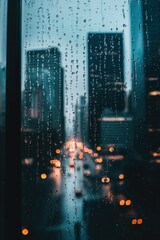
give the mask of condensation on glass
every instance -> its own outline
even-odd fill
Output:
[[[159,83],[160,50],[158,25],[160,25],[160,18],[159,14],[160,4],[159,0],[129,0],[75,0],[22,0],[22,87],[21,91],[22,101],[21,131],[22,173],[22,236],[39,240],[44,239],[68,240],[81,239],[85,240],[108,239],[133,239],[138,235],[142,239],[145,234],[152,235],[147,226],[152,223],[152,228],[158,226],[153,221],[155,209],[151,208],[150,202],[154,195],[159,199],[156,191],[159,181],[158,167],[160,154],[160,134],[159,118],[160,114],[159,99],[160,94]],[[151,190],[147,197],[147,189]],[[143,230],[140,225],[144,226]]]

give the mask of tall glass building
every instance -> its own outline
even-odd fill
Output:
[[[142,2],[138,0],[132,0],[130,6],[131,7],[130,11],[131,31],[132,61],[132,112],[134,120],[134,135],[133,139],[134,145],[134,149],[138,152],[143,152],[145,148],[145,121],[146,123],[145,116],[145,84],[144,63],[144,41],[143,30],[144,32],[143,25],[142,4]]]
[[[147,98],[146,101],[146,108],[147,130],[147,146],[150,153],[153,158],[156,158],[160,156],[160,150],[159,146],[160,140],[160,29],[160,15],[160,0],[147,0],[143,2],[143,11],[144,33],[144,40],[145,62],[146,89]]]
[[[46,143],[48,147],[46,147],[48,154],[52,156],[51,142],[54,148],[60,147],[64,139],[64,126],[63,87],[63,69],[61,65],[61,55],[60,51],[56,48],[50,48],[52,49],[29,50],[26,55],[26,76],[25,87],[22,95],[23,99],[24,110],[22,109],[22,128],[23,133],[24,131],[24,136],[29,135],[29,132],[33,132],[37,134],[37,142],[38,142],[38,139],[46,139],[45,143]],[[42,138],[38,137],[41,133],[41,137]],[[30,136],[31,140],[33,138]]]
[[[88,128],[89,134],[89,142],[92,147],[94,147],[100,143],[100,129],[99,124],[97,119],[101,118],[103,114],[105,108],[109,109],[117,114],[125,110],[125,94],[124,71],[124,67],[123,44],[123,33],[88,33],[88,56],[89,86],[89,124]]]

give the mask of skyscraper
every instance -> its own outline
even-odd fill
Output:
[[[0,127],[3,127],[4,129],[5,117],[5,83],[6,73],[6,69],[4,65],[0,63]]]
[[[77,101],[75,108],[75,125],[74,129],[75,133],[75,137],[78,141],[82,141],[85,145],[87,142],[87,111],[86,107],[87,107],[86,105],[85,96],[80,96],[79,104]]]
[[[153,157],[160,157],[160,150],[159,146],[160,140],[160,0],[144,0],[143,3],[143,11],[144,33],[144,42],[145,62],[145,66],[146,88],[147,94],[146,105],[146,109],[147,131],[147,147]]]
[[[159,71],[160,67],[160,33],[159,29],[160,23],[160,0],[147,0],[143,1],[135,0],[131,0],[131,23],[132,45],[132,55],[133,89],[133,111],[135,118],[135,140],[137,148],[143,148],[147,147],[151,154],[154,155],[154,152],[160,151],[159,147],[160,135],[160,82],[159,84],[160,75]]]
[[[24,130],[29,129],[32,131],[36,131],[47,134],[47,139],[48,145],[57,144],[60,146],[64,140],[64,120],[63,97],[63,69],[61,65],[61,54],[57,48],[50,48],[52,49],[29,50],[26,55],[26,77],[24,93],[24,122],[23,126]]]
[[[95,147],[100,141],[100,130],[99,125],[97,119],[102,117],[103,112],[104,108],[108,108],[116,114],[123,112],[125,108],[125,84],[124,80],[123,43],[123,33],[88,33],[88,60],[89,82],[89,124],[88,128],[89,134],[89,142],[92,147]]]
[[[115,148],[116,150],[117,151],[132,150],[133,146],[133,118],[128,112],[124,112],[120,113],[117,115],[113,113],[114,112],[107,109],[104,109],[104,112],[102,118],[97,119],[100,125],[100,145],[102,150],[103,148],[103,152],[107,151],[111,146]]]
[[[142,1],[136,0],[131,0],[130,6],[131,8],[130,14],[131,18],[130,17],[131,23],[131,38],[132,66],[132,110],[134,121],[134,135],[133,139],[134,143],[134,149],[138,152],[144,151],[145,145],[145,111],[145,84],[144,63],[144,48],[143,27],[142,6]]]

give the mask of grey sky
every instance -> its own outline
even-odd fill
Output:
[[[87,32],[124,32],[125,65],[125,79],[129,91],[131,84],[131,67],[130,36],[129,1],[119,0],[61,0],[23,0],[22,27],[23,56],[24,56],[24,50],[51,47],[58,47],[62,54],[62,65],[65,71],[65,85],[66,89],[65,100],[65,106],[66,124],[68,129],[72,127],[73,114],[75,102],[78,96],[83,94],[88,91],[87,86]]]
[[[5,64],[6,60],[6,34],[7,18],[7,1],[5,0],[0,0],[0,63],[1,63]]]

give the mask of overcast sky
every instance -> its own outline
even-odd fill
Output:
[[[65,71],[65,87],[66,91],[65,98],[65,114],[67,118],[66,124],[68,129],[72,127],[73,114],[75,102],[78,97],[88,91],[87,86],[87,32],[124,32],[125,66],[125,79],[128,89],[130,89],[131,70],[130,57],[131,59],[130,46],[130,36],[129,1],[119,0],[50,0],[23,0],[22,21],[22,35],[23,49],[22,56],[24,56],[24,51],[30,49],[53,47],[58,47],[62,54],[62,65]],[[24,74],[23,77],[23,82],[24,80]]]
[[[0,0],[0,63],[1,63],[5,64],[6,60],[6,34],[7,18],[7,1],[5,0]]]

